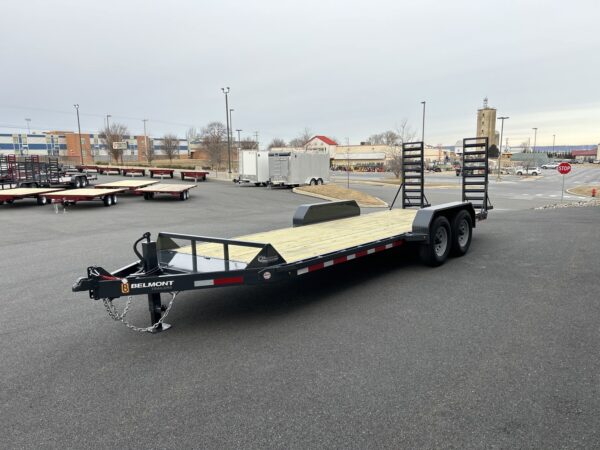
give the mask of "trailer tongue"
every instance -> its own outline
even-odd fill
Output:
[[[476,213],[472,203],[467,201],[428,206],[424,195],[408,195],[403,185],[403,208],[362,215],[355,201],[332,202],[300,206],[295,214],[292,227],[227,239],[212,237],[160,232],[154,242],[148,232],[135,242],[134,247],[138,260],[112,273],[98,266],[88,267],[87,276],[79,279],[73,286],[73,291],[87,291],[92,299],[102,299],[111,317],[138,331],[157,332],[168,328],[164,321],[179,291],[248,284],[253,285],[271,283],[299,276],[398,247],[407,242],[415,242],[422,259],[431,266],[443,264],[450,255],[461,256],[468,252],[476,219],[486,218],[488,205],[485,201]],[[133,295],[148,295],[152,326],[144,328],[135,327],[127,323],[126,316]],[[119,313],[112,304],[112,300],[124,296],[129,297],[123,313]],[[163,307],[160,295],[164,293],[171,293],[172,298],[167,308]],[[417,172],[423,178],[423,164]],[[484,186],[487,201],[487,181]],[[419,202],[407,197],[418,197]],[[411,170],[415,174],[415,163]],[[412,205],[420,209],[409,209]],[[411,194],[415,187],[409,187]]]

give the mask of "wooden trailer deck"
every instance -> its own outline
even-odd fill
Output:
[[[410,232],[418,210],[400,209],[395,209],[343,219],[329,221],[305,226],[280,229],[232,238],[236,240],[270,244],[289,263],[295,262],[336,251]],[[257,254],[260,249],[249,247],[229,246],[229,256],[231,260],[246,263],[250,263]],[[219,244],[197,244],[197,255],[216,258],[223,258],[223,246]],[[177,249],[179,253],[192,254],[191,245]]]
[[[0,190],[0,201],[12,200],[16,199],[20,199],[28,197],[36,197],[40,195],[48,194],[54,192],[61,191],[64,189],[58,188],[14,188],[8,189]]]
[[[158,183],[160,184],[155,184],[138,189],[134,192],[137,194],[143,194],[145,200],[149,200],[153,199],[156,194],[166,194],[175,197],[179,198],[181,200],[187,200],[189,197],[189,190],[197,186],[196,184],[166,184]]]
[[[142,193],[146,192],[161,193],[179,193],[198,186],[195,184],[168,184],[158,183],[135,190]]]
[[[159,181],[149,180],[123,180],[114,182],[104,183],[95,185],[95,189],[101,189],[124,188],[133,191],[139,190],[141,188],[155,184],[159,183]]]

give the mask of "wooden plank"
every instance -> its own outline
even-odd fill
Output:
[[[412,231],[412,224],[417,211],[398,209],[397,210],[385,211],[300,227],[280,229],[233,238],[237,240],[270,244],[278,251],[287,262],[294,262],[360,245]],[[259,249],[246,247],[230,246],[230,259],[248,263],[255,257]],[[197,255],[219,258],[223,258],[223,246],[218,244],[202,244],[197,246]],[[177,249],[181,253],[191,254],[190,246]]]
[[[188,190],[197,186],[196,184],[165,184],[159,183],[161,184],[157,184],[150,186],[145,187],[135,190],[138,192],[180,192]]]
[[[118,181],[100,184],[95,185],[95,188],[105,189],[106,188],[125,188],[136,189],[155,184],[159,183],[159,181],[149,180],[121,180],[123,181]]]
[[[9,189],[0,190],[0,197],[5,195],[10,196],[27,196],[36,195],[53,192],[62,191],[62,188],[15,188]]]

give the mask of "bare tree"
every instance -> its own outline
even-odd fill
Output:
[[[275,138],[269,143],[268,148],[269,149],[276,147],[285,147],[286,145],[285,141],[283,139],[279,138]]]
[[[413,142],[416,136],[416,132],[408,124],[408,119],[403,119],[400,124],[393,133],[395,134],[395,138],[392,149],[389,156],[388,169],[393,172],[396,178],[399,178],[402,171],[402,144],[409,142]],[[389,140],[392,135],[388,135],[388,142],[390,142]]]
[[[305,128],[297,137],[291,140],[290,139],[289,146],[292,147],[304,147],[309,140],[313,137],[312,133],[309,128]]]
[[[113,149],[113,143],[123,141],[125,137],[129,135],[128,127],[120,123],[112,123],[100,130],[100,140],[106,145],[109,156],[111,160],[114,159],[117,164],[120,159],[123,164],[123,149]]]
[[[408,125],[408,121],[405,117],[401,122],[399,126],[397,126],[396,130],[398,145],[409,142],[413,142],[416,137],[416,131],[412,127]]]
[[[227,135],[227,131],[225,125],[220,122],[212,122],[202,129],[202,142],[208,154],[212,166],[216,166],[217,170],[219,168],[223,160],[223,151],[225,147],[225,142]]]
[[[151,164],[154,159],[155,153],[153,140],[149,138],[145,138],[146,154],[146,159],[149,164]]]
[[[188,145],[188,157],[190,154],[191,143],[196,142],[200,139],[200,135],[195,127],[190,127],[186,132],[186,137]]]
[[[172,162],[173,157],[178,154],[179,144],[179,140],[176,135],[172,134],[173,133],[168,133],[163,136],[162,143],[163,143],[162,147],[165,154],[169,159],[170,162]]]
[[[243,150],[250,150],[257,149],[257,144],[255,140],[247,139],[243,139],[240,143],[240,148]]]

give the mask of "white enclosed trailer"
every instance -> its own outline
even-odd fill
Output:
[[[270,184],[275,185],[296,186],[310,184],[314,185],[318,184],[322,184],[329,181],[329,172],[330,162],[328,153],[320,151],[290,151],[286,152],[275,152],[269,153],[269,174]]]
[[[258,186],[262,184],[266,185],[269,180],[269,151],[247,150],[241,150],[239,157],[239,175],[236,181],[239,183],[253,183]]]

